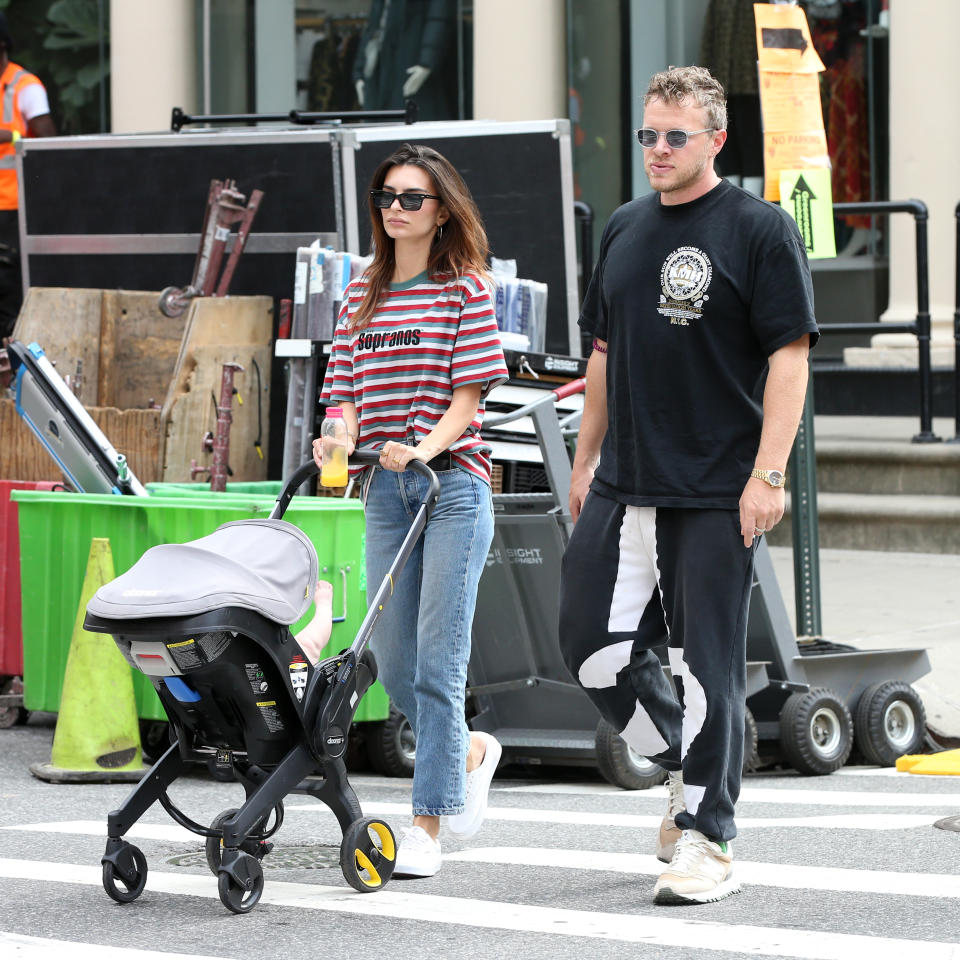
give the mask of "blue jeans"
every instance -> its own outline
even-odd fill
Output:
[[[393,703],[408,719],[416,735],[416,759],[412,796],[414,815],[444,816],[462,813],[465,795],[465,768],[470,739],[463,709],[474,612],[478,586],[493,536],[493,513],[490,487],[480,479],[459,468],[438,472],[441,488],[438,504],[386,603],[371,640],[382,681]],[[412,470],[400,474],[378,468],[365,483],[366,555],[368,593],[371,600],[395,557],[426,491],[426,481]]]

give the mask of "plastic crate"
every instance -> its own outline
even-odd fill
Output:
[[[36,710],[58,711],[64,671],[92,537],[109,538],[116,575],[128,570],[149,547],[162,543],[182,543],[207,535],[223,523],[247,517],[267,517],[274,507],[275,497],[207,492],[192,499],[181,497],[139,497],[22,491],[13,492],[19,509],[23,608],[25,707]],[[363,512],[359,501],[294,496],[284,518],[306,532],[318,552],[321,576],[334,584],[334,617],[343,614],[344,595],[341,569],[346,571],[346,622],[335,624],[326,653],[335,652],[351,644],[366,612],[365,546]],[[134,671],[134,686],[141,719],[165,719],[165,713],[148,679]],[[386,719],[389,711],[389,699],[379,682],[369,690],[357,708],[357,721]],[[312,608],[292,629],[296,632],[312,617]]]

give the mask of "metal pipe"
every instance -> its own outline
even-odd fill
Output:
[[[286,122],[298,125],[355,123],[366,122],[391,122],[398,121],[408,124],[414,123],[417,118],[417,104],[413,101],[407,99],[405,109],[401,110],[322,112],[310,112],[293,109],[285,113],[250,113],[191,115],[186,113],[179,107],[173,107],[171,114],[171,131],[178,132],[184,125],[195,124],[237,124],[267,122]]]

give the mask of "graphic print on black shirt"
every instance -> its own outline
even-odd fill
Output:
[[[703,251],[695,247],[685,246],[675,251],[667,257],[662,267],[660,280],[662,289],[658,311],[662,316],[669,317],[672,324],[685,326],[702,315],[703,304],[709,299],[708,290],[712,276],[712,266],[709,259]]]
[[[626,204],[614,212],[605,228],[596,267],[583,304],[579,326],[606,343],[608,428],[592,488],[600,494],[633,505],[736,509],[757,452],[762,420],[762,394],[769,354],[809,333],[811,348],[818,338],[809,268],[800,232],[785,211],[725,181],[690,203],[663,206],[657,192]]]

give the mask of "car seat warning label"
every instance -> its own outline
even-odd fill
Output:
[[[245,666],[246,675],[251,686],[253,693],[258,696],[267,692],[269,685],[265,677],[264,672],[258,663],[247,663]]]
[[[275,700],[257,702],[256,704],[263,718],[270,733],[282,731],[285,727],[277,708]]]
[[[174,660],[178,668],[182,671],[189,670],[201,666],[202,662],[194,638],[189,640],[166,644],[167,648]]]

